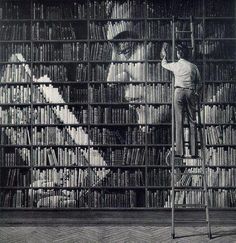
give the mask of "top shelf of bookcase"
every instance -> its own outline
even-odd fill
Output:
[[[0,22],[33,22],[31,23],[38,22],[79,22],[83,21],[98,22],[106,22],[129,21],[146,21],[144,20],[151,21],[156,21],[154,20],[161,21],[171,21],[172,19],[172,17],[146,17],[136,18],[101,18],[97,17],[99,18],[82,18],[78,19],[74,18],[68,19],[0,19]],[[202,19],[209,20],[223,20],[221,21],[228,20],[236,20],[236,16],[232,17],[227,16],[221,17],[212,17],[208,16],[206,17],[194,17],[194,20],[204,20]],[[186,21],[189,20],[189,17],[178,17],[176,20]]]

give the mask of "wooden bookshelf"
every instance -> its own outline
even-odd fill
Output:
[[[172,0],[121,1],[111,0],[111,8],[105,8],[105,0],[83,0],[64,1],[25,0],[23,5],[21,0],[0,0],[0,7],[0,115],[0,212],[7,215],[10,210],[40,212],[44,210],[73,211],[77,210],[86,213],[94,211],[147,211],[147,216],[153,210],[169,210],[171,206],[170,166],[165,159],[171,147],[171,84],[173,76],[161,67],[159,53],[163,41],[171,42],[171,23],[172,15],[177,15],[177,25],[184,30],[188,28],[189,14],[193,15],[196,34],[196,57],[194,61],[200,68],[203,83],[202,118],[205,122],[206,136],[207,162],[210,207],[216,210],[235,210],[236,172],[236,111],[235,48],[236,32],[232,30],[235,26],[235,1],[211,0],[181,0],[177,8]],[[180,186],[186,189],[183,193],[184,199],[194,205],[203,199],[203,194],[194,190],[201,187],[201,177],[193,180],[180,181]],[[200,166],[199,161],[184,160],[178,167],[184,171],[197,170]],[[189,44],[191,40],[187,35],[178,39]]]

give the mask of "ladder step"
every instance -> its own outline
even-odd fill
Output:
[[[198,221],[194,220],[175,220],[176,223],[208,223],[208,221],[206,220],[196,220]]]

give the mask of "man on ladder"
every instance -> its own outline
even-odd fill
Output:
[[[173,72],[175,77],[174,94],[175,127],[176,149],[175,157],[184,157],[184,131],[183,127],[184,117],[185,110],[190,124],[190,133],[189,131],[190,139],[190,152],[192,157],[195,158],[198,156],[197,141],[196,116],[196,110],[198,99],[198,93],[200,82],[200,74],[197,66],[187,60],[188,56],[188,48],[183,44],[176,45],[178,62],[174,62],[168,63],[166,58],[167,54],[165,48],[163,49],[162,53],[163,57],[162,62],[162,67]]]
[[[204,131],[205,127],[201,125],[199,91],[201,87],[200,82],[200,74],[197,66],[186,59],[188,59],[189,49],[185,44],[176,44],[176,35],[180,33],[191,33],[192,55],[193,58],[195,53],[193,19],[194,18],[190,17],[190,31],[178,31],[175,27],[175,19],[173,16],[172,25],[172,62],[168,63],[167,60],[167,43],[164,43],[161,51],[162,67],[174,73],[175,79],[172,83],[172,88],[174,89],[174,93],[172,99],[172,173],[172,223],[171,232],[172,238],[175,238],[175,207],[191,207],[191,204],[175,203],[175,192],[183,190],[182,196],[184,193],[185,187],[179,187],[175,185],[175,175],[182,174],[188,174],[188,176],[198,175],[202,175],[203,188],[204,194],[204,204],[193,203],[193,206],[205,207],[206,213],[206,222],[208,226],[208,237],[211,238],[211,231],[209,217],[208,192],[206,174],[206,165],[205,142],[205,135]],[[200,128],[199,132],[201,152],[202,167],[202,172],[192,173],[191,172],[177,173],[175,163],[177,159],[183,158],[188,159],[185,157],[184,134],[184,116],[186,110],[188,120],[190,125],[190,129],[189,133],[190,137],[189,141],[190,145],[190,151],[191,155],[187,158],[198,158],[198,141],[197,127]],[[177,50],[177,55],[178,61],[175,63],[175,45]],[[196,119],[196,112],[198,115],[198,125]],[[202,190],[201,187],[198,189]]]

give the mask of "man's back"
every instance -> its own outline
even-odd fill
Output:
[[[196,65],[186,60],[181,58],[178,62],[167,63],[167,60],[164,58],[162,61],[162,65],[164,68],[169,70],[173,72],[175,76],[175,87],[179,87],[186,88],[194,89],[196,84],[200,81],[200,76],[199,71]]]

